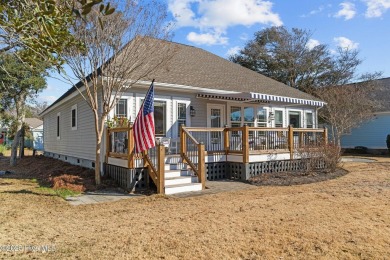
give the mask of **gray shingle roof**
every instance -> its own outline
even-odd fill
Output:
[[[389,112],[390,110],[390,77],[388,78],[378,79],[377,82],[378,84],[375,85],[373,91],[372,89],[372,93],[375,99],[379,102],[380,102],[381,107],[378,112],[385,112],[383,111]]]
[[[156,82],[160,82],[206,88],[244,92],[251,92],[288,97],[315,100],[319,99],[265,76],[234,63],[220,57],[204,50],[191,46],[176,43],[166,42],[175,46],[177,50],[167,66],[149,75],[149,79],[155,78]]]
[[[31,127],[29,128],[35,128],[43,124],[43,121],[37,118],[25,118],[25,123]]]

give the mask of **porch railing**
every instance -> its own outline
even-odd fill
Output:
[[[327,142],[327,129],[310,129],[294,128],[290,126],[286,128],[275,128],[255,127],[243,126],[241,127],[210,128],[182,127],[181,132],[186,136],[190,136],[194,139],[188,142],[196,143],[205,143],[205,149],[208,154],[223,154],[227,155],[234,154],[241,154],[243,158],[244,163],[249,162],[249,154],[259,154],[273,152],[284,152],[289,153],[292,159],[294,150],[300,148],[307,146],[320,146]],[[181,154],[185,154],[188,140],[181,138]]]
[[[183,127],[181,127],[180,136],[180,154],[183,162],[187,163],[192,170],[198,178],[198,182],[202,184],[202,189],[205,189],[205,182],[206,178],[205,173],[205,146],[203,142],[199,142],[194,136]],[[201,140],[206,140],[201,138],[208,138],[203,134],[199,136]]]
[[[127,160],[127,168],[133,168],[144,167],[148,169],[148,173],[157,188],[157,193],[165,194],[164,183],[164,179],[165,171],[164,167],[165,159],[165,148],[163,145],[159,144],[152,148],[142,153],[135,153],[134,147],[133,128],[131,124],[127,127],[107,128],[106,133],[106,155],[105,162],[108,163],[110,157],[125,160]]]

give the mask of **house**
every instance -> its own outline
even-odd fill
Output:
[[[164,168],[172,170],[177,167],[172,165],[186,162],[193,167],[205,167],[207,179],[230,178],[246,179],[259,173],[258,169],[280,170],[299,167],[292,163],[294,140],[296,146],[306,142],[318,140],[324,133],[324,129],[318,129],[317,112],[325,104],[316,98],[196,47],[170,42],[165,42],[177,49],[167,67],[158,70],[148,76],[155,79],[155,89],[154,112],[156,139],[160,139],[167,147]],[[95,137],[93,117],[89,107],[80,96],[74,86],[42,113],[44,124],[44,138],[45,155],[87,167],[94,167],[95,149]],[[137,178],[136,187],[141,185],[141,176],[145,165],[152,164],[132,154],[131,143],[132,133],[120,127],[119,130],[109,129],[103,141],[102,160],[105,164],[105,171],[115,178],[130,179]],[[152,80],[144,79],[133,86],[123,95],[110,115],[110,119],[117,117],[127,118],[130,122],[134,120]],[[170,179],[165,182],[166,193],[171,182],[177,176],[170,172]],[[203,141],[205,154],[202,159],[197,151]],[[191,164],[189,155],[198,157]],[[289,131],[290,124],[294,128],[296,132]],[[186,125],[181,130],[180,125]]]
[[[41,151],[43,151],[43,121],[37,118],[25,118],[25,125],[26,123],[29,127],[29,131],[31,132],[33,139],[32,137],[32,142],[29,146],[25,145],[26,147],[30,147],[34,150]]]
[[[366,122],[359,127],[352,129],[351,133],[342,136],[341,142],[342,148],[349,149],[347,148],[364,147],[368,148],[370,152],[379,153],[383,153],[387,152],[386,138],[390,133],[390,78],[384,78],[378,80],[372,93],[375,99],[376,100],[381,103],[381,107],[374,114],[372,119]]]

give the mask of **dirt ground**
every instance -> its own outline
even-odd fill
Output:
[[[58,196],[43,195],[36,192],[38,184],[28,179],[18,178],[0,178],[0,258],[37,259],[240,259],[390,259],[390,158],[377,158],[375,163],[345,163],[344,168],[350,172],[338,178],[311,184],[288,186],[260,186],[253,189],[186,198],[180,198],[152,195],[102,204],[72,206]],[[4,169],[4,164],[0,164],[0,170]]]

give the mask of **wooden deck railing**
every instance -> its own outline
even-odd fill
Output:
[[[180,154],[183,161],[189,165],[193,172],[197,175],[199,183],[203,184],[202,185],[202,189],[205,189],[205,183],[206,179],[205,170],[205,145],[194,138],[191,133],[188,132],[185,128],[181,127],[180,136]]]
[[[183,127],[181,131],[185,135],[189,135],[195,139],[190,142],[205,142],[205,149],[208,154],[242,154],[242,160],[244,163],[249,162],[249,154],[262,154],[272,152],[289,153],[292,159],[294,150],[300,148],[307,146],[320,146],[327,142],[327,129],[310,129],[294,128],[290,126],[287,128],[277,128],[255,127],[243,126],[241,127],[211,128]],[[187,151],[187,139],[181,139],[182,154]]]
[[[157,188],[157,193],[165,194],[164,183],[164,179],[165,171],[164,167],[165,157],[165,147],[159,144],[152,148],[142,153],[135,153],[134,146],[133,129],[131,124],[127,127],[107,128],[106,133],[106,155],[105,162],[108,163],[108,158],[115,158],[127,160],[127,168],[144,167],[148,169],[148,173]]]

